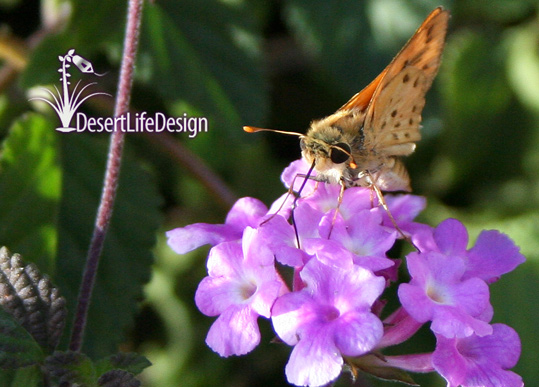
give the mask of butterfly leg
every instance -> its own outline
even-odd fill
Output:
[[[327,234],[327,239],[329,239],[331,235],[333,229],[333,225],[335,224],[338,212],[342,203],[345,188],[345,184],[343,180],[341,180],[339,184],[340,184],[340,191],[339,193],[337,205],[334,212],[331,224],[328,235]]]
[[[379,187],[375,183],[371,174],[367,172],[366,174],[368,182],[369,182],[370,186],[375,192],[379,202],[386,212],[392,224],[400,235],[405,240],[409,243],[419,252],[421,252],[419,248],[414,244],[410,237],[405,234],[398,225],[391,212],[388,207],[382,192]]]

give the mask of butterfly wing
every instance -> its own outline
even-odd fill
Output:
[[[421,113],[425,104],[425,95],[429,87],[429,80],[422,70],[409,66],[391,79],[380,89],[375,102],[370,107],[366,117],[363,131],[364,135],[364,147],[378,155],[393,156],[407,156],[415,150],[415,142],[419,141],[421,137],[419,127],[421,120]]]
[[[437,72],[440,63],[441,53],[443,49],[449,16],[449,12],[442,9],[442,7],[438,7],[429,15],[411,38],[388,66],[366,87],[355,95],[338,110],[345,110],[358,109],[364,111],[370,106],[378,93],[381,85],[388,82],[405,67],[412,66],[423,69],[430,80],[429,87]]]
[[[449,13],[438,6],[426,19],[399,53],[377,78],[340,108],[339,111],[360,111],[364,116],[362,131],[362,154],[373,158],[384,157],[385,161],[375,171],[375,183],[383,190],[392,191],[399,190],[410,191],[408,174],[403,164],[394,157],[410,155],[415,149],[415,143],[421,138],[420,131],[421,113],[425,104],[425,96],[431,85],[439,67],[448,24]]]
[[[419,127],[421,119],[421,113],[425,103],[425,95],[431,85],[439,67],[445,40],[449,16],[448,12],[439,7],[431,13],[404,47],[385,70],[374,92],[367,108],[364,126],[365,145],[369,144],[371,150],[379,154],[399,156],[410,154],[415,148],[414,142],[420,139]]]

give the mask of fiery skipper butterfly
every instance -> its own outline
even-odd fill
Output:
[[[439,67],[448,24],[449,12],[438,7],[429,15],[402,49],[386,68],[366,87],[354,96],[332,115],[312,122],[306,134],[257,128],[249,126],[243,127],[246,132],[271,131],[299,136],[303,158],[317,171],[316,180],[340,184],[344,188],[355,186],[372,186],[377,191],[411,191],[409,175],[400,158],[412,154],[421,136],[420,131],[421,113],[425,104],[425,96],[431,85]]]

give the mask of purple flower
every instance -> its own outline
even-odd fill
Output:
[[[496,231],[482,231],[473,249],[467,250],[468,236],[466,229],[457,219],[447,219],[439,224],[432,233],[422,233],[420,238],[416,239],[424,253],[411,253],[407,259],[409,272],[412,278],[409,284],[401,284],[399,288],[399,296],[402,304],[414,319],[420,322],[432,321],[431,329],[435,332],[443,335],[448,338],[469,336],[474,333],[479,336],[491,335],[491,327],[487,323],[491,319],[493,311],[489,301],[489,292],[487,282],[492,282],[501,275],[513,269],[525,260],[511,240],[506,236]]]
[[[282,216],[277,214],[259,228],[259,232],[262,240],[266,243],[275,256],[275,259],[282,264],[294,267],[301,267],[308,259],[308,258],[305,252],[297,248],[296,238],[294,228]]]
[[[414,372],[430,372],[436,369],[448,382],[448,386],[522,386],[522,378],[508,370],[515,365],[520,353],[520,342],[515,332],[506,325],[489,324],[493,314],[487,285],[525,261],[517,246],[505,235],[495,231],[483,231],[472,248],[468,250],[468,232],[459,221],[449,218],[434,228],[413,220],[425,206],[425,198],[409,195],[387,196],[386,201],[394,220],[419,251],[409,254],[406,261],[411,281],[399,286],[398,295],[402,305],[382,323],[379,317],[387,301],[379,298],[391,281],[398,281],[397,269],[401,261],[387,258],[387,253],[399,236],[394,224],[372,188],[354,187],[341,191],[341,186],[322,183],[303,177],[311,168],[301,159],[290,164],[281,177],[287,188],[292,185],[296,192],[303,187],[299,198],[288,192],[273,203],[270,210],[257,199],[243,198],[237,201],[229,213],[224,224],[214,225],[199,223],[167,232],[168,243],[177,253],[185,253],[205,244],[213,245],[207,261],[208,275],[200,283],[194,299],[201,312],[209,316],[218,316],[208,333],[205,343],[222,356],[241,355],[249,352],[261,341],[257,317],[271,318],[275,332],[286,343],[294,347],[286,367],[288,381],[297,385],[322,386],[336,379],[341,372],[344,362],[375,374],[383,368],[397,367]],[[427,321],[438,339],[435,353],[383,356],[382,349],[405,342]],[[276,270],[275,261],[280,262],[279,270],[293,270],[291,293]]]
[[[403,230],[407,229],[407,226],[411,226],[413,220],[426,206],[426,201],[425,197],[408,194],[403,195],[385,195],[384,199],[385,199],[387,205],[390,210],[393,217],[398,224]],[[383,210],[384,224],[388,225],[392,225],[389,217],[386,211]]]
[[[210,329],[206,339],[207,345],[222,356],[241,355],[250,352],[260,342],[260,334],[257,323],[258,316],[269,318],[271,306],[277,297],[286,291],[286,286],[275,269],[273,254],[262,241],[256,230],[249,227],[244,231],[242,243],[235,241],[222,243],[212,248],[209,255],[207,264],[209,276],[204,278],[199,285],[195,297],[196,304],[200,311],[209,316],[219,316]]]
[[[334,210],[338,208],[340,214],[344,220],[348,220],[352,216],[363,210],[377,208],[372,198],[373,191],[369,188],[361,187],[352,187],[345,190],[342,197],[342,201],[339,206],[340,186],[328,184],[319,184],[315,191],[310,195],[300,200],[304,203],[308,203],[312,207],[324,215],[329,215],[333,216]]]
[[[426,206],[426,200],[424,197],[407,194],[405,195],[385,195],[385,200],[392,216],[402,232],[412,237],[412,242],[422,251],[425,249],[421,245],[421,235],[425,234],[430,235],[432,234],[432,228],[428,225],[412,221]],[[387,211],[380,209],[383,217],[383,224],[388,227],[394,228],[395,226],[391,220]]]
[[[267,214],[268,210],[264,204],[255,198],[246,197],[238,200],[228,213],[225,224],[215,224],[198,223],[171,230],[166,233],[169,245],[173,250],[179,254],[184,254],[206,244],[216,245],[223,242],[237,240],[241,239],[243,232],[246,227],[257,227],[262,218]]]
[[[423,239],[418,243],[427,249],[440,252],[448,256],[459,256],[466,260],[466,269],[462,279],[477,277],[482,279],[488,283],[495,282],[500,276],[509,272],[525,261],[525,257],[520,253],[519,249],[509,237],[495,230],[483,230],[477,238],[476,245],[467,251],[468,239],[468,234],[463,224],[455,219],[447,219],[438,225],[430,235],[422,234]]]
[[[339,221],[333,222],[332,216],[326,216],[321,225],[321,228],[331,228],[331,234],[330,239],[337,241],[353,255],[353,262],[374,272],[394,266],[394,262],[386,257],[386,253],[393,245],[396,239],[396,231],[389,231],[386,227],[382,226],[382,217],[378,211],[366,210],[360,210],[355,214],[351,215],[348,221]],[[322,231],[321,234],[325,234],[330,233]]]
[[[281,180],[286,188],[290,188],[294,184],[293,191],[298,192],[304,182],[304,177],[309,171],[310,167],[305,160],[301,158],[290,163],[283,171],[281,175]],[[304,191],[306,192],[302,192],[302,196],[304,196],[308,193],[312,192],[317,184],[316,180],[310,179],[305,183]],[[315,177],[317,171],[313,170],[310,176]]]
[[[519,265],[525,261],[525,257],[519,252],[519,249],[508,236],[496,230],[484,230],[479,235],[474,247],[468,250],[468,267],[464,277],[466,278],[473,277],[481,278],[488,283],[494,282],[502,275],[512,271]]]
[[[516,365],[519,357],[521,348],[518,334],[511,328],[503,324],[493,324],[493,331],[491,335],[481,337],[474,335],[465,338],[451,339],[437,335],[437,345],[432,357],[432,361],[435,368],[448,382],[447,387],[455,387],[459,386],[468,387],[519,387],[525,385],[520,376],[508,370]]]
[[[488,285],[482,280],[478,278],[462,279],[466,267],[464,259],[458,256],[448,256],[435,252],[426,253],[412,253],[408,255],[407,262],[408,270],[412,278],[409,284],[401,284],[398,290],[399,298],[403,306],[413,318],[422,323],[432,320],[431,329],[435,332],[441,334],[449,338],[469,336],[473,333],[483,336],[491,333],[491,328],[489,324],[479,318],[489,307],[489,294]]]
[[[322,386],[337,378],[340,374],[343,363],[343,356],[360,356],[374,348],[383,335],[383,324],[370,310],[372,305],[384,290],[385,282],[383,278],[374,276],[370,271],[355,265],[348,269],[325,265],[316,259],[310,259],[301,272],[301,278],[305,283],[305,287],[300,291],[285,294],[277,299],[272,309],[272,320],[275,331],[284,342],[294,347],[286,368],[286,374],[289,382],[298,385]]]

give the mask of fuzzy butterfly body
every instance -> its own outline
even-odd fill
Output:
[[[346,187],[375,185],[383,191],[410,191],[410,178],[400,158],[411,154],[415,149],[415,143],[421,139],[420,129],[421,113],[425,104],[425,97],[438,70],[444,45],[449,13],[440,7],[431,13],[400,52],[379,76],[365,88],[354,96],[335,113],[321,120],[314,121],[306,135],[300,136],[303,157],[316,168],[318,180],[341,183]]]

